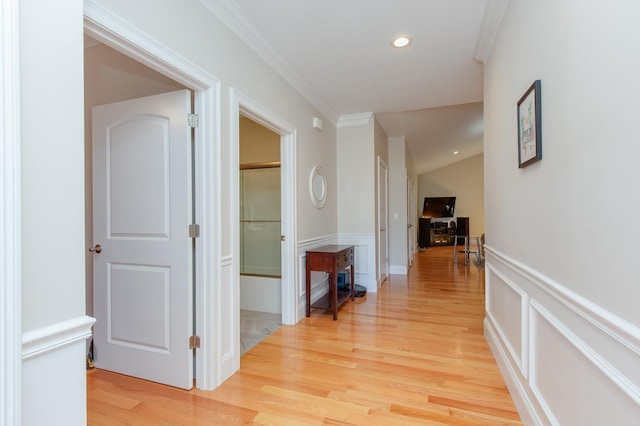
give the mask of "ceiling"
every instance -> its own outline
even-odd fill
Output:
[[[389,137],[404,137],[411,153],[418,173],[424,173],[483,152],[482,100],[483,96],[483,61],[491,45],[508,0],[287,0],[200,0],[215,14],[252,47],[331,120],[339,125],[341,117],[372,111]],[[400,34],[409,35],[413,41],[408,47],[401,49],[391,47],[392,38]]]

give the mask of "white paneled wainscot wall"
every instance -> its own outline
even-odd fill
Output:
[[[85,341],[92,336],[91,328],[96,320],[86,315],[53,324],[23,333],[22,350],[22,386],[25,391],[22,395],[22,425],[38,425],[53,424],[51,419],[65,419],[65,425],[86,425],[86,410],[76,410],[78,401],[86,401],[86,366],[85,362],[86,350]]]
[[[640,418],[640,329],[597,306],[545,276],[486,245],[486,304],[485,335],[497,360],[524,423],[540,425],[631,425]]]

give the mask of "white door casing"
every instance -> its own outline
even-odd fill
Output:
[[[241,114],[247,117],[270,130],[280,135],[281,183],[281,231],[284,238],[281,245],[281,258],[282,320],[283,324],[292,325],[297,323],[299,314],[298,303],[300,297],[296,252],[297,237],[296,212],[296,128],[252,99],[243,94],[239,90],[231,88],[231,115],[233,122],[231,130],[232,150],[232,163],[235,170],[239,172],[239,122]],[[227,328],[233,331],[234,346],[233,364],[236,370],[240,368],[239,303],[239,286],[240,280],[239,265],[239,173],[235,172],[232,188],[233,205],[233,256],[238,262],[233,262],[233,302],[234,316],[232,324],[227,324]]]
[[[97,321],[94,329],[95,359],[97,367],[190,390],[193,380],[193,354],[189,347],[189,338],[193,331],[192,282],[192,247],[188,232],[192,212],[191,161],[191,129],[187,124],[187,115],[191,107],[191,98],[188,89],[174,92],[94,107],[93,122],[94,244],[101,244],[101,253],[94,252],[94,311]]]
[[[388,245],[388,172],[387,166],[380,156],[378,158],[378,189],[378,260],[379,264],[377,285],[379,286],[387,279],[389,268]]]

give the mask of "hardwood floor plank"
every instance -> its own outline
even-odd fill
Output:
[[[453,265],[451,247],[437,247],[418,254],[408,276],[391,275],[379,291],[343,305],[335,322],[330,313],[313,310],[310,318],[303,318],[296,326],[283,326],[241,357],[241,370],[214,391],[182,390],[99,370],[92,370],[87,377],[89,425],[216,425],[239,424],[284,425],[519,425],[520,419],[484,337],[484,271],[474,266]]]

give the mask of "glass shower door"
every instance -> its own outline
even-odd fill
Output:
[[[279,166],[269,168],[256,168],[240,170],[241,205],[240,210],[240,273],[246,275],[281,276],[281,247],[280,172]]]

